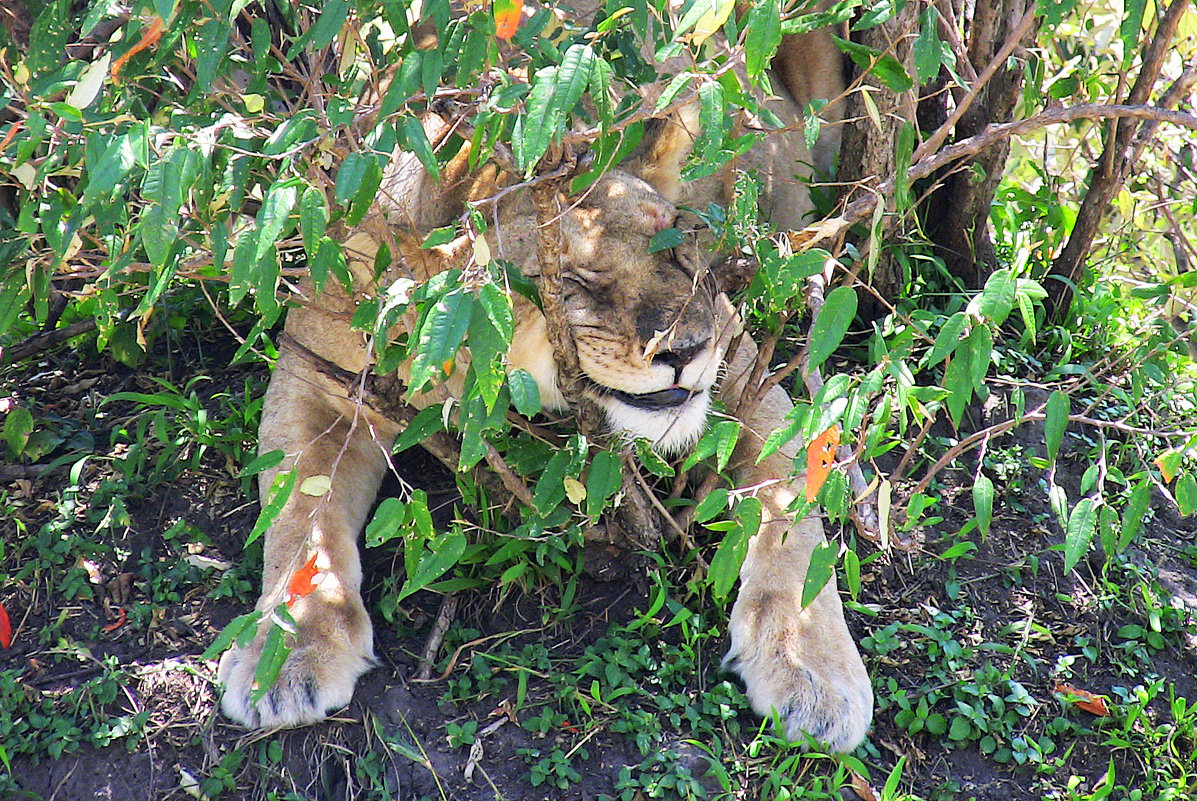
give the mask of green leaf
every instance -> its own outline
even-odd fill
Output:
[[[700,168],[699,172],[706,174],[706,169],[713,171],[718,167],[719,161],[717,157],[724,138],[726,123],[724,96],[724,90],[721,84],[711,81],[701,85],[698,92],[700,101],[699,120],[699,135],[693,147],[693,157],[699,164],[703,164],[707,169]]]
[[[656,104],[654,112],[658,113],[662,112],[679,97],[682,93],[690,87],[695,77],[694,73],[687,71],[683,71],[672,78],[663,91]]]
[[[952,359],[945,370],[943,382],[944,388],[950,393],[945,401],[954,425],[959,425],[963,411],[972,396],[973,388],[969,360],[966,353],[958,353]],[[967,341],[961,345],[962,349]]]
[[[711,561],[708,573],[712,582],[712,594],[718,601],[726,598],[738,577],[740,568],[746,555],[749,541],[758,531],[761,519],[762,510],[760,501],[753,497],[747,497],[740,500],[736,507],[735,524],[729,529]]]
[[[1069,515],[1066,531],[1065,548],[1065,572],[1071,572],[1088,551],[1094,534],[1096,524],[1098,507],[1095,498],[1087,497],[1080,500]]]
[[[1175,494],[1180,513],[1185,516],[1189,516],[1197,512],[1197,480],[1192,473],[1186,472],[1178,478],[1175,490]]]
[[[289,49],[286,56],[287,60],[293,60],[307,45],[313,50],[321,50],[328,46],[344,24],[347,18],[349,6],[348,0],[329,0],[321,6],[321,15],[313,25],[297,38]]]
[[[563,450],[557,450],[550,459],[537,482],[534,492],[533,504],[535,508],[542,516],[546,516],[557,508],[565,498],[564,480],[569,466],[570,456],[568,452]]]
[[[16,406],[9,411],[4,422],[3,431],[4,438],[12,452],[18,457],[23,453],[34,428],[34,420],[31,412],[23,406]]]
[[[779,311],[790,308],[801,299],[806,279],[823,271],[829,255],[825,250],[813,249],[808,251],[793,254],[785,259],[768,259],[764,267],[767,277],[766,288],[775,310]]]
[[[296,480],[296,470],[292,469],[278,472],[268,490],[266,500],[263,504],[255,525],[245,540],[245,547],[257,540],[275,521],[289,499]]]
[[[649,244],[649,253],[654,253],[663,250],[671,249],[681,245],[684,240],[684,236],[682,232],[675,227],[670,227],[662,230],[651,237]]]
[[[468,331],[471,358],[469,367],[474,383],[470,390],[482,398],[488,412],[494,409],[505,380],[504,357],[510,345],[510,336],[506,337],[497,329],[492,317],[488,315],[483,300],[486,292],[479,292],[473,305]],[[494,285],[488,286],[493,293],[503,294]]]
[[[1046,406],[1044,426],[1045,430],[1045,439],[1048,458],[1052,463],[1056,460],[1067,428],[1070,409],[1070,401],[1068,395],[1062,391],[1056,390],[1049,396]]]
[[[440,178],[439,166],[434,152],[420,120],[413,116],[408,116],[403,119],[403,137],[408,147],[417,157],[433,180],[439,182]]]
[[[925,85],[937,76],[939,72],[941,55],[941,46],[938,36],[939,14],[935,8],[928,6],[920,15],[920,31],[912,47],[917,80],[920,85]]]
[[[763,2],[754,3],[746,18],[745,25],[745,46],[746,68],[749,76],[755,78],[769,68],[771,60],[781,41],[781,9],[780,0],[763,0]]]
[[[1126,0],[1123,5],[1122,17],[1119,31],[1123,44],[1123,64],[1129,64],[1133,59],[1134,55],[1141,49],[1144,38],[1143,23],[1145,8],[1148,0]]]
[[[528,176],[562,128],[566,117],[578,102],[590,80],[595,55],[590,45],[573,43],[568,49],[559,67],[544,67],[537,71],[524,113],[519,121],[523,128],[514,140],[517,164]]]
[[[987,536],[989,532],[993,513],[994,488],[992,480],[983,475],[978,475],[972,489],[972,495],[975,513],[982,536]]]
[[[864,70],[868,70],[894,92],[905,92],[913,87],[914,81],[895,57],[866,46],[836,37],[835,41],[838,47],[844,52],[859,66]]]
[[[119,182],[125,178],[138,161],[138,151],[145,146],[145,128],[138,127],[114,138],[94,165],[90,165],[87,173],[87,184],[80,202],[85,209],[90,208],[93,204],[113,191]]]
[[[1000,269],[990,275],[982,292],[971,300],[966,311],[983,320],[987,320],[996,325],[1001,325],[1013,309],[1015,301],[1016,283],[1010,269]]]
[[[857,296],[854,288],[840,285],[827,294],[825,303],[812,327],[810,339],[809,362],[809,370],[815,370],[837,349],[855,317],[857,308]]]
[[[961,715],[954,716],[948,734],[949,739],[955,741],[963,741],[970,738],[972,731],[972,727],[967,718]]]
[[[592,457],[586,482],[586,514],[592,518],[596,518],[601,513],[607,502],[622,486],[622,463],[620,457],[609,451],[597,451]]]
[[[935,366],[955,350],[960,341],[963,328],[968,319],[968,315],[964,312],[956,312],[945,322],[936,338],[934,345],[927,359],[925,366],[930,367]]]
[[[254,683],[250,693],[250,703],[255,704],[263,698],[273,686],[290,651],[285,641],[283,629],[279,625],[275,624],[270,626],[254,674]]]
[[[392,449],[392,453],[399,453],[420,443],[437,433],[444,431],[443,410],[441,406],[435,405],[420,410],[397,439]]]
[[[1118,551],[1123,550],[1133,542],[1141,529],[1143,520],[1149,507],[1151,498],[1151,486],[1148,480],[1144,478],[1131,493],[1124,511],[1121,529],[1118,540]]]
[[[967,341],[967,349],[969,361],[970,376],[974,389],[980,388],[983,384],[991,362],[993,350],[993,337],[988,327],[982,326],[976,326],[970,334]]]
[[[247,630],[254,628],[262,616],[262,612],[256,610],[236,617],[228,623],[217,637],[199,657],[203,660],[212,660],[226,650]]]
[[[467,544],[465,532],[458,530],[453,530],[434,537],[427,542],[428,548],[422,554],[414,572],[408,575],[403,587],[398,594],[398,601],[424,588],[456,565],[465,551]]]
[[[253,459],[237,473],[237,478],[243,478],[252,476],[281,464],[285,456],[284,450],[279,449],[275,449],[264,453],[260,454]]]
[[[708,522],[724,511],[727,507],[729,496],[728,490],[722,487],[718,487],[713,490],[696,505],[693,518],[695,522],[700,524]]]
[[[531,417],[540,412],[542,407],[538,386],[533,376],[527,371],[520,367],[508,373],[508,384],[513,403],[517,411],[525,417]]]
[[[200,25],[195,37],[196,57],[196,85],[193,93],[197,95],[213,85],[218,68],[227,51],[228,41],[232,27],[230,22],[224,19],[211,18]]]
[[[644,439],[636,439],[636,446],[637,454],[642,466],[658,477],[672,477],[675,473],[673,467],[666,462],[652,447],[651,443]]]
[[[803,608],[809,606],[832,578],[838,557],[838,548],[831,543],[825,541],[817,544],[811,554],[810,561],[804,581],[801,602]]]
[[[281,179],[271,186],[256,218],[258,234],[256,241],[254,260],[255,264],[260,266],[268,254],[274,253],[276,241],[288,225],[290,214],[298,196],[298,181],[294,177]]]
[[[325,234],[328,221],[328,212],[323,192],[313,186],[306,186],[300,200],[300,225],[305,251],[310,259],[315,258],[321,241]]]
[[[459,287],[441,296],[427,311],[416,332],[416,347],[411,369],[409,392],[414,393],[424,388],[428,381],[436,377],[444,377],[449,374],[452,361],[465,336],[472,314],[473,294]]]
[[[342,162],[337,174],[334,191],[334,198],[337,203],[343,204],[356,196],[362,183],[369,171],[374,158],[358,152],[352,152],[347,155]]]

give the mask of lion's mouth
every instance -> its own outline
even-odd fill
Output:
[[[678,387],[674,387],[667,389],[650,393],[636,394],[628,393],[610,388],[603,388],[605,393],[623,403],[633,407],[651,411],[656,411],[676,408],[683,405],[696,394],[694,390]]]

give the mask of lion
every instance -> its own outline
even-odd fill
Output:
[[[560,198],[561,262],[564,310],[584,378],[582,392],[600,408],[612,433],[646,438],[663,454],[685,453],[702,434],[714,396],[735,410],[757,355],[728,299],[718,291],[696,243],[650,253],[651,237],[679,219],[679,206],[706,208],[710,202],[726,203],[727,174],[685,183],[680,171],[695,141],[698,112],[687,107],[649,127],[637,152],[579,197]],[[314,723],[350,701],[357,678],[375,664],[371,623],[360,593],[362,574],[357,541],[380,486],[400,426],[355,400],[351,390],[294,349],[282,349],[265,397],[260,429],[260,452],[283,450],[285,461],[259,478],[263,505],[278,470],[296,470],[296,486],[315,476],[331,477],[331,489],[317,496],[294,491],[265,535],[262,591],[257,607],[265,616],[288,597],[290,577],[312,556],[324,578],[310,594],[292,601],[292,648],[273,685],[256,703],[250,702],[268,621],[248,646],[233,646],[219,661],[225,715],[249,727],[288,727]],[[785,391],[776,385],[745,417],[731,468],[738,487],[751,488],[764,507],[761,528],[748,544],[730,623],[730,645],[722,665],[742,678],[753,709],[762,716],[777,716],[791,739],[813,738],[834,752],[848,752],[862,741],[871,722],[873,699],[869,677],[849,630],[833,579],[805,609],[800,601],[811,552],[825,538],[819,517],[796,519],[789,509],[804,485],[792,472],[799,445],[792,444],[757,463],[764,442],[793,406]],[[394,230],[443,226],[460,212],[460,202],[486,180],[470,175],[460,154],[435,183],[410,154],[401,154],[387,172],[377,211],[343,241],[356,284],[353,296],[331,286],[289,312],[285,330],[301,347],[353,374],[371,369],[371,353],[366,336],[349,325],[357,302],[381,284],[373,273],[374,254]],[[761,208],[782,230],[800,228],[812,206],[802,180],[826,153],[808,153],[803,134],[803,105],[813,97],[836,98],[842,90],[838,52],[826,31],[784,38],[776,60],[770,109],[787,126],[742,157],[738,167],[755,169],[762,178]],[[523,296],[512,297],[516,325],[506,369],[524,368],[535,378],[546,409],[565,408],[544,315]],[[537,280],[537,217],[526,191],[506,195],[486,236],[488,248]],[[461,248],[419,249],[419,235],[399,236],[400,257],[382,286],[402,268],[421,281],[459,260]],[[424,125],[434,143],[449,124],[432,113]],[[446,394],[417,395],[416,406],[442,402]],[[833,125],[819,145],[834,148]],[[449,377],[442,393],[459,389]]]

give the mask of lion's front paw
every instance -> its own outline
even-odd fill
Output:
[[[779,716],[790,740],[801,741],[808,734],[834,752],[845,753],[854,749],[866,736],[872,717],[873,696],[868,674],[838,609],[818,611],[819,602],[803,610],[785,596],[763,596],[751,601],[741,596],[732,612],[732,644],[723,662],[725,669],[733,670],[742,677],[753,709],[763,717]]]
[[[329,625],[329,619],[306,627],[301,617],[295,646],[282,666],[275,682],[256,703],[251,700],[255,682],[255,673],[266,637],[262,633],[246,648],[234,647],[224,654],[219,662],[218,677],[224,686],[222,709],[229,718],[251,728],[293,727],[313,723],[325,718],[328,712],[347,705],[351,699],[357,678],[374,664],[371,629],[363,608],[359,619],[348,625]]]

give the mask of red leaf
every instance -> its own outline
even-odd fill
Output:
[[[311,593],[320,582],[316,579],[322,572],[316,565],[317,554],[314,553],[308,561],[294,573],[291,579],[286,603],[289,607],[297,600]]]
[[[1078,708],[1099,717],[1109,716],[1109,711],[1105,697],[1094,693],[1065,684],[1057,684],[1053,691],[1064,696],[1066,700]]]
[[[102,628],[104,632],[109,633],[118,629],[126,623],[127,619],[127,615],[126,610],[122,607],[118,607],[118,619],[113,623]]]
[[[814,502],[835,461],[836,451],[840,442],[840,431],[837,425],[833,425],[809,443],[807,449],[807,458],[805,484],[807,502]]]
[[[134,55],[156,43],[162,35],[164,23],[160,17],[155,16],[139,41],[129,50],[116,59],[112,64],[111,71],[113,79],[119,79],[119,74],[125,62]]]
[[[4,607],[0,603],[0,646],[6,648],[10,647],[12,640],[12,630],[9,617]]]
[[[518,30],[521,20],[523,0],[494,0],[492,7],[495,21],[496,37],[503,40],[510,40]]]

